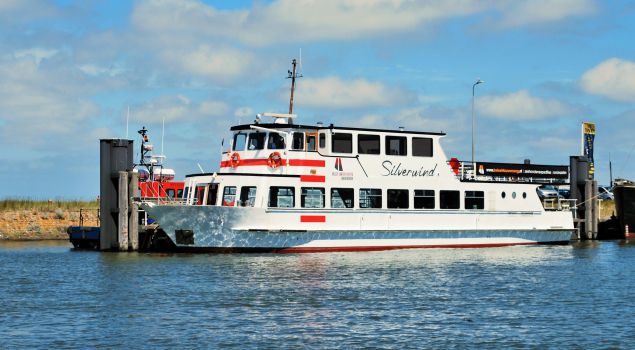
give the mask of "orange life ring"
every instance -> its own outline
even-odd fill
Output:
[[[269,156],[267,162],[268,166],[274,169],[280,167],[278,166],[282,165],[282,158],[280,153],[278,152],[272,152]]]
[[[229,161],[229,165],[233,168],[235,168],[239,165],[240,161],[240,157],[238,153],[236,152],[234,152],[230,157]]]

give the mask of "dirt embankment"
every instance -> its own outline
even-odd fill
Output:
[[[80,221],[80,209],[65,209],[59,208],[53,209],[35,208],[33,209],[8,209],[0,210],[0,239],[5,240],[28,240],[51,239],[68,239],[66,232],[67,226],[79,225]],[[97,210],[93,209],[82,210],[83,225],[88,226],[98,226],[97,214]]]

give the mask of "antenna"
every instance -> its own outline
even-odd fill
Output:
[[[197,165],[199,168],[201,172],[201,173],[205,173],[203,169],[200,164],[201,163],[197,163]]]
[[[609,185],[612,189],[613,185],[613,181],[612,166],[611,158],[611,154],[609,151],[609,169],[610,181]]]
[[[296,73],[296,67],[297,63],[296,59],[292,59],[292,72],[290,69],[288,72],[288,76],[287,78],[292,80],[290,97],[289,110],[289,114],[293,114],[293,104],[294,94],[295,84],[296,78],[299,78],[303,76]]]

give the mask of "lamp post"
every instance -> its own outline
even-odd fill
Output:
[[[474,109],[475,93],[475,89],[476,85],[483,83],[485,82],[477,78],[477,81],[473,84],[472,95],[472,145],[471,152],[472,160],[471,158],[472,164],[472,166],[475,167],[474,158],[475,149],[474,146],[475,124]],[[473,169],[474,172],[477,169]]]

